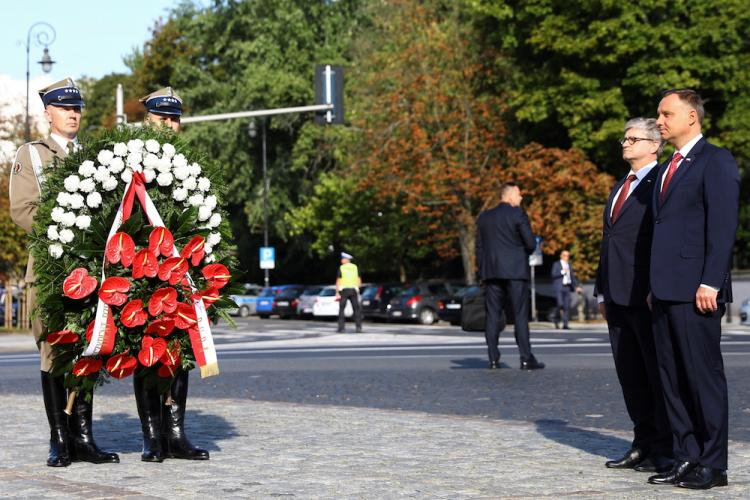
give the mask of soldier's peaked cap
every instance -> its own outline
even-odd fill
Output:
[[[141,98],[140,101],[144,106],[148,112],[157,114],[175,116],[181,116],[182,112],[182,99],[174,92],[172,88],[168,86],[151,93]]]
[[[52,84],[45,88],[38,91],[40,97],[44,104],[45,108],[50,105],[65,107],[84,107],[84,102],[80,90],[76,85],[72,78],[67,78]]]

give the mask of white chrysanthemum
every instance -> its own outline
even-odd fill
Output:
[[[210,218],[208,222],[208,228],[214,228],[219,226],[221,222],[221,215],[217,213],[214,213]]]
[[[88,207],[92,208],[96,208],[100,206],[102,202],[101,194],[95,191],[88,194],[86,199],[86,203]]]
[[[56,198],[56,202],[59,207],[65,207],[69,206],[70,202],[70,194],[66,192],[59,192]]]
[[[181,154],[178,154],[172,158],[172,164],[175,168],[186,167],[188,166],[187,160],[184,155],[180,153]]]
[[[160,158],[156,167],[156,169],[160,172],[171,172],[172,168],[171,162],[169,158],[165,157],[161,157],[163,158]]]
[[[212,210],[206,206],[205,205],[201,205],[198,210],[198,220],[200,221],[204,221],[208,220],[211,216],[212,214]]]
[[[170,158],[174,156],[176,152],[176,150],[174,146],[169,143],[164,143],[166,144],[162,145],[163,156]]]
[[[95,174],[97,170],[93,161],[86,160],[79,166],[78,173],[83,177],[90,177]]]
[[[101,183],[105,180],[110,176],[110,172],[106,166],[100,165],[102,166],[99,166],[94,174],[94,178],[97,182]]]
[[[61,222],[63,217],[65,213],[64,209],[58,206],[52,209],[51,213],[51,217],[54,222],[59,223]]]
[[[196,194],[189,197],[188,202],[191,206],[200,206],[204,204],[204,197],[200,194]]]
[[[63,229],[59,231],[59,239],[62,243],[66,244],[69,243],[73,240],[75,236],[72,230],[68,229]]]
[[[143,160],[143,155],[139,152],[131,152],[126,159],[126,164],[130,167],[137,171],[135,166],[140,167]]]
[[[64,186],[67,192],[73,193],[78,190],[80,182],[80,178],[76,175],[71,175],[66,177],[64,181]]]
[[[76,210],[77,210],[83,207],[85,203],[85,199],[84,199],[83,195],[76,193],[77,194],[72,194],[70,197],[70,208]]]
[[[132,180],[132,170],[129,168],[127,168],[121,173],[120,178],[121,178],[123,182],[128,183]]]
[[[159,173],[156,179],[157,183],[161,186],[168,186],[172,184],[173,180],[173,175],[169,172],[163,172]]]
[[[205,263],[212,263],[216,260],[214,255],[212,254],[207,256],[206,256],[204,260]]]
[[[58,226],[56,225],[49,225],[47,231],[47,238],[54,241],[59,239]]]
[[[109,176],[102,184],[102,186],[105,191],[110,191],[114,190],[117,186],[118,182],[116,178],[112,176]]]
[[[144,143],[145,142],[140,139],[133,139],[129,141],[128,140],[127,147],[129,152],[132,153],[140,153],[144,147]]]
[[[204,247],[204,251],[206,255],[212,254],[213,250],[213,246],[209,244],[205,244]]]
[[[144,168],[155,169],[158,167],[159,163],[159,159],[155,154],[151,153],[148,153],[143,159],[143,164]]]
[[[189,190],[192,190],[196,189],[197,185],[197,181],[195,177],[189,177],[183,181],[183,187],[184,187]]]
[[[159,142],[153,139],[150,139],[145,142],[145,147],[148,152],[152,153],[156,153],[160,150],[160,146]]]
[[[197,177],[201,174],[202,170],[201,166],[197,163],[193,163],[189,166],[190,174],[191,176]]]
[[[50,245],[49,245],[48,249],[49,253],[49,255],[56,259],[58,259],[62,256],[63,252],[63,247],[59,244],[55,243]]]
[[[217,207],[217,199],[215,195],[210,195],[206,197],[205,196],[204,205],[208,207],[212,210]]]
[[[79,185],[79,190],[84,193],[89,193],[95,190],[96,184],[95,185],[94,179],[88,178],[86,178],[81,181]]]
[[[207,244],[212,245],[210,246],[215,246],[219,244],[221,240],[221,234],[216,232],[212,232],[214,233],[210,233],[207,239]]]
[[[209,179],[204,177],[201,177],[198,181],[198,188],[202,191],[207,191],[210,189],[211,183]]]
[[[91,217],[87,215],[79,215],[76,219],[75,225],[80,229],[86,229],[90,227],[91,223]]]
[[[188,192],[185,188],[178,188],[174,190],[172,195],[175,200],[179,202],[183,201],[187,198]]]
[[[128,153],[128,148],[126,144],[124,143],[118,143],[114,145],[113,149],[114,155],[122,157],[127,155]]]
[[[115,158],[110,162],[109,167],[109,172],[112,174],[117,174],[121,172],[125,167],[125,164],[122,158]]]
[[[146,183],[150,183],[151,182],[155,179],[156,175],[156,171],[152,169],[148,168],[143,170],[143,175]]]
[[[100,151],[97,156],[97,159],[100,164],[105,165],[109,165],[111,161],[114,157],[114,153],[112,151],[108,150],[100,150]]]
[[[183,181],[190,176],[190,172],[188,167],[186,166],[182,166],[180,167],[176,167],[173,171],[174,175],[177,180]]]
[[[66,212],[62,215],[60,223],[62,226],[69,227],[73,226],[75,223],[76,217],[75,213],[71,212]]]

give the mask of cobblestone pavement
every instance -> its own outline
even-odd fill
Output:
[[[574,428],[560,421],[515,422],[375,409],[260,402],[241,399],[191,398],[188,413],[188,431],[195,443],[211,450],[210,462],[168,460],[160,465],[140,462],[139,426],[132,398],[105,395],[97,398],[95,432],[100,446],[120,452],[121,464],[94,465],[78,463],[62,470],[45,467],[47,427],[39,395],[0,395],[0,405],[3,409],[2,445],[0,456],[0,496],[16,498],[270,498],[277,497],[324,498],[750,498],[750,445],[743,442],[730,442],[730,486],[705,493],[647,485],[645,474],[628,471],[610,471],[603,467],[604,458],[617,455],[627,447],[627,433],[591,428]]]

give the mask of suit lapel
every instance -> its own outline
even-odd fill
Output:
[[[67,156],[67,152],[62,148],[60,146],[50,135],[42,141],[52,153],[56,157],[63,159]]]
[[[611,192],[607,203],[605,207],[605,221],[609,228],[612,224],[611,215],[612,207],[615,201],[615,197],[618,191],[622,186],[627,178],[624,178],[619,181],[615,185]]]
[[[623,206],[620,211],[619,217],[632,205],[634,204],[638,194],[644,190],[648,189],[652,186],[655,181],[656,176],[656,172],[658,169],[658,165],[653,167],[649,173],[641,180],[633,191],[630,195],[626,200]]]
[[[703,148],[706,142],[705,138],[701,138],[690,151],[687,156],[682,162],[673,176],[667,188],[662,205],[666,203],[671,195],[675,190],[680,181],[684,178],[690,168],[696,163]]]

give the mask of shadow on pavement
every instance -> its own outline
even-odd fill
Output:
[[[464,358],[462,359],[455,359],[451,360],[452,366],[451,364],[450,369],[454,370],[467,369],[482,369],[487,370],[488,366],[488,361],[480,358]],[[501,369],[506,369],[511,368],[507,363],[501,362],[500,365]]]
[[[582,450],[590,454],[605,457],[612,457],[621,454],[632,446],[630,442],[621,438],[578,427],[570,426],[565,420],[551,419],[542,419],[534,421],[538,432],[546,438],[564,445]]]

